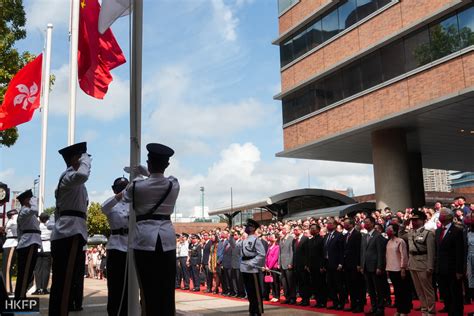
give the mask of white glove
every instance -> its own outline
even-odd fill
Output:
[[[87,153],[83,153],[80,158],[79,161],[82,162],[89,162],[89,164],[92,160],[91,156]]]
[[[131,168],[128,166],[124,167],[123,171],[130,174],[131,170],[132,170],[134,174],[143,176],[148,177],[150,175],[147,168],[145,166],[139,165],[140,166],[135,166]]]

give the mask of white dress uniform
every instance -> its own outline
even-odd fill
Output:
[[[28,287],[33,278],[33,273],[37,258],[38,253],[38,249],[41,245],[41,233],[39,227],[37,199],[32,197],[30,200],[30,207],[23,205],[18,215],[18,237],[19,239],[17,247],[18,257],[18,273],[15,291],[15,298],[25,298]],[[30,189],[23,194],[32,194]],[[21,194],[18,198],[20,199]]]
[[[116,200],[115,196],[106,200],[102,205],[102,211],[107,217],[109,224],[110,228],[112,232],[117,231],[117,232],[121,231],[124,233],[111,234],[107,243],[107,250],[118,250],[123,252],[127,252],[128,244],[128,225],[129,209],[129,205],[123,201],[121,201],[116,204],[112,200]],[[111,205],[115,204],[114,206]]]
[[[87,191],[85,184],[89,177],[91,169],[91,159],[87,153],[87,143],[78,143],[58,151],[64,158],[66,162],[75,155],[80,155],[79,164],[77,171],[71,166],[61,175],[56,192],[56,210],[54,218],[55,223],[51,237],[52,273],[52,283],[49,304],[49,315],[67,315],[68,311],[77,311],[82,310],[85,254],[83,248],[88,238],[86,219],[87,215],[88,199]]]
[[[16,260],[16,248],[18,243],[17,234],[17,219],[18,215],[14,214],[11,218],[7,220],[5,228],[6,232],[6,239],[3,245],[2,273],[3,273],[6,290],[9,294],[13,292],[12,280],[11,269],[12,265]]]

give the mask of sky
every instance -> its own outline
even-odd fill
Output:
[[[356,196],[374,192],[372,165],[278,158],[274,154],[283,150],[281,102],[272,99],[280,91],[279,48],[270,42],[278,36],[277,0],[144,0],[144,13],[142,115],[142,165],[146,160],[145,145],[150,142],[164,143],[176,150],[165,173],[177,177],[182,186],[176,207],[177,213],[189,216],[195,206],[201,205],[200,187],[205,187],[204,202],[210,210],[231,205],[230,192],[232,187],[234,205],[259,200],[284,191],[303,188],[344,189],[352,187]],[[114,79],[104,100],[93,99],[78,89],[76,125],[76,142],[87,141],[89,152],[93,158],[90,178],[86,184],[91,202],[102,202],[112,195],[111,185],[114,179],[124,175],[123,169],[129,162],[129,62],[112,71]],[[65,0],[25,0],[27,38],[17,43],[17,48],[38,54],[43,50],[46,24],[54,24],[51,72],[57,77],[50,96],[45,193],[45,207],[54,206],[54,191],[61,173],[66,166],[57,151],[67,145],[69,58],[68,28],[69,20],[69,5],[65,5]],[[12,190],[21,191],[32,188],[40,167],[41,113],[37,111],[32,121],[18,126],[20,136],[15,146],[0,148],[0,181],[8,184]],[[127,59],[129,59],[129,17],[122,17],[111,27]]]

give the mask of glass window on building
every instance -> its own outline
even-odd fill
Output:
[[[326,89],[325,94],[326,101],[328,105],[339,101],[343,98],[342,89],[342,76],[341,72],[337,71],[329,76],[323,81],[325,83],[323,83]]]
[[[357,17],[356,8],[357,10],[356,0],[344,0],[346,1],[342,1],[338,8],[339,31],[342,31],[349,27],[357,22]]]
[[[381,8],[386,5],[390,3],[393,0],[377,0],[378,9],[379,8]]]
[[[295,37],[293,39],[293,58],[297,58],[301,56],[307,52],[308,51],[307,40],[307,34],[306,32],[302,32]]]
[[[279,14],[280,14],[287,9],[292,5],[300,0],[278,0],[278,10]]]
[[[474,44],[474,6],[473,6],[459,13],[458,16],[459,31],[461,44],[460,44],[462,48],[469,46]]]
[[[280,56],[281,64],[284,65],[292,61],[293,59],[293,44],[292,40],[290,40],[280,45]]]
[[[343,98],[347,98],[361,91],[362,89],[360,71],[359,62],[355,62],[350,65],[342,70],[343,78]]]
[[[326,90],[325,92],[326,87],[324,85],[322,81],[318,81],[312,85],[315,91],[314,99],[315,97],[315,104],[316,110],[322,109],[323,108],[327,105],[326,100]]]
[[[338,34],[338,29],[339,25],[338,20],[338,11],[336,10],[331,12],[322,18],[323,42],[324,41],[326,41],[331,38],[337,34]]]
[[[406,66],[405,71],[410,71],[416,68],[431,62],[432,58],[430,45],[429,32],[427,28],[406,37],[404,41],[405,49],[405,57],[406,59],[405,64]]]
[[[458,22],[457,15],[453,15],[431,26],[429,30],[430,36],[431,56],[433,60],[439,59],[456,51],[460,48],[461,44],[458,29]]]
[[[370,88],[382,82],[383,79],[382,74],[382,69],[380,51],[376,51],[366,56],[361,59],[360,68],[362,79],[362,89],[365,90]]]
[[[405,50],[403,40],[399,40],[385,47],[383,47],[380,51],[382,67],[383,80],[386,81],[405,73]]]
[[[357,0],[357,16],[358,20],[361,20],[373,13],[373,12],[377,10],[377,0]]]
[[[310,26],[307,31],[308,49],[310,50],[315,47],[319,45],[323,42],[322,28],[322,24],[321,20],[318,20]]]

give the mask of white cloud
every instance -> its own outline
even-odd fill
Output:
[[[223,0],[212,0],[212,7],[214,15],[213,16],[214,20],[223,39],[230,41],[235,41],[237,38],[237,32],[236,30],[240,20],[236,17],[234,12],[231,6],[225,4]]]
[[[113,191],[110,189],[102,191],[89,191],[88,193],[89,201],[92,202],[102,203],[106,200],[114,195]]]
[[[178,202],[178,212],[186,214],[191,211],[194,206],[199,204],[200,193],[199,188],[205,186],[205,205],[213,209],[230,205],[230,188],[233,187],[233,203],[238,204],[252,202],[284,191],[308,187],[308,171],[311,179],[311,187],[327,189],[345,189],[352,186],[356,195],[374,192],[373,183],[372,167],[368,165],[275,158],[270,161],[262,161],[259,149],[251,143],[232,144],[221,151],[220,158],[210,166],[206,174],[191,174],[181,169],[179,165],[173,165],[169,172],[178,176],[181,186],[181,190]]]
[[[103,100],[99,100],[86,95],[78,86],[77,93],[76,112],[78,116],[87,116],[102,121],[111,121],[127,113],[129,104],[129,86],[128,81],[124,81],[118,75],[113,75],[114,79],[109,86],[108,92]],[[69,110],[69,65],[63,65],[58,69],[52,70],[56,78],[50,97],[50,113],[53,115],[67,115]]]
[[[33,177],[29,177],[19,176],[14,168],[8,168],[4,170],[0,170],[0,181],[6,184],[7,184],[11,191],[23,191],[33,187],[33,183],[34,179]]]
[[[57,28],[68,26],[69,23],[70,9],[69,1],[59,0],[33,0],[29,1],[29,5],[25,6],[26,15],[27,21],[26,26],[29,31],[34,30],[44,30],[47,24],[52,23],[56,29]]]

